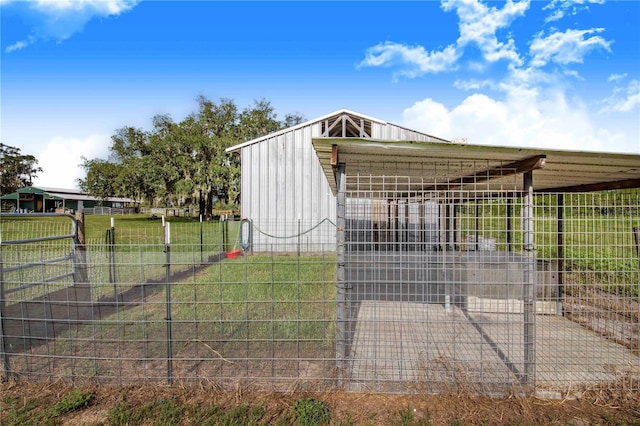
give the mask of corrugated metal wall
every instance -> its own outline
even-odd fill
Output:
[[[258,251],[271,250],[294,251],[298,249],[299,240],[298,235],[325,221],[321,226],[301,237],[302,251],[323,251],[335,249],[335,200],[311,143],[311,138],[320,135],[319,124],[317,123],[293,130],[242,148],[242,167],[241,208],[243,217],[250,219],[254,223],[253,249]]]
[[[336,201],[324,174],[312,144],[312,138],[321,136],[321,119],[308,125],[278,134],[242,148],[241,153],[242,168],[241,211],[243,218],[251,219],[254,225],[253,246],[254,251],[272,250],[285,251],[318,251],[335,250]],[[426,141],[434,139],[427,135],[387,123],[372,121],[372,138],[380,139]],[[308,231],[321,223],[319,227]]]

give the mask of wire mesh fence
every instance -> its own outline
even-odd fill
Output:
[[[634,236],[640,225],[638,190],[575,194],[534,194],[533,188],[523,191],[516,175],[502,181],[498,190],[493,182],[474,182],[466,187],[413,177],[393,176],[377,177],[365,172],[343,175],[338,201],[337,360],[345,385],[357,391],[468,391],[493,394],[521,390],[573,392],[600,385],[622,390],[638,390],[640,363],[639,353],[638,240]]]
[[[259,387],[285,389],[295,385],[326,386],[335,369],[335,298],[333,292],[335,277],[335,257],[331,246],[306,244],[302,255],[272,243],[273,251],[250,254],[239,249],[241,224],[236,222],[200,223],[155,223],[127,228],[112,225],[104,230],[104,237],[92,237],[82,248],[87,253],[84,265],[71,262],[69,268],[84,267],[87,282],[79,282],[72,278],[52,286],[47,278],[34,281],[34,293],[24,293],[24,275],[14,273],[25,258],[9,256],[14,245],[22,249],[48,229],[53,218],[41,218],[42,227],[24,228],[21,216],[13,222],[3,217],[3,236],[14,240],[3,242],[2,289],[23,289],[2,297],[3,355],[5,377],[36,379],[67,378],[78,382],[90,380],[102,383],[129,383],[141,380],[171,382],[209,381],[223,386],[245,380]],[[44,247],[41,251],[32,253],[29,264],[44,264],[52,253]],[[70,243],[60,249],[72,252],[81,249]],[[12,233],[22,236],[18,245]],[[59,226],[53,232],[63,233]]]
[[[207,381],[225,387],[243,383],[266,389],[319,389],[339,387],[360,391],[413,392],[457,390],[494,394],[525,390],[569,392],[602,385],[618,391],[638,391],[640,314],[637,231],[640,227],[640,194],[639,190],[576,194],[527,194],[515,187],[497,192],[479,186],[469,190],[435,191],[432,184],[400,179],[374,182],[370,176],[349,176],[352,190],[346,192],[337,219],[265,223],[255,219],[238,222],[170,222],[170,227],[156,219],[130,226],[103,224],[87,231],[84,245],[76,240],[75,222],[67,217],[2,217],[0,259],[3,373],[6,378],[127,384],[141,381],[182,383]]]

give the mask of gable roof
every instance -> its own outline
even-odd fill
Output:
[[[234,152],[246,147],[264,140],[273,138],[292,131],[339,116],[346,114],[355,117],[384,125],[391,125],[414,133],[423,135],[435,141],[448,142],[447,140],[440,138],[421,132],[406,128],[402,126],[380,119],[366,115],[346,109],[340,109],[338,110],[324,115],[275,132],[247,141],[228,148],[227,147],[226,152]]]

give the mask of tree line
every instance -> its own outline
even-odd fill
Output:
[[[211,218],[215,201],[225,208],[238,205],[240,186],[240,166],[238,156],[224,151],[229,147],[302,122],[304,118],[298,114],[287,114],[283,120],[278,120],[271,103],[265,100],[255,101],[253,105],[242,110],[231,99],[222,99],[217,103],[201,96],[197,98],[198,110],[177,123],[169,115],[158,115],[152,118],[152,129],[148,131],[130,126],[119,128],[113,136],[108,159],[84,159],[82,166],[86,173],[86,177],[78,180],[82,190],[100,199],[116,196],[128,197],[154,205],[198,205],[200,213],[206,218]]]

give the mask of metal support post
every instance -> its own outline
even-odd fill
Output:
[[[337,233],[336,260],[337,264],[336,275],[336,356],[338,375],[338,383],[342,384],[347,375],[346,369],[347,361],[348,333],[347,329],[349,325],[348,318],[349,314],[347,297],[347,284],[345,280],[345,253],[346,199],[345,165],[341,163],[336,166],[336,176],[338,189],[337,198]]]
[[[2,237],[0,234],[0,353],[2,354],[3,362],[3,371],[4,369],[3,380],[6,381],[9,379],[10,371],[9,356],[5,341],[6,336],[5,329],[5,313],[6,307],[4,285],[4,266],[2,258]]]
[[[564,301],[564,229],[564,198],[563,194],[558,194],[557,197],[557,269],[558,267],[557,275],[558,293],[557,306],[556,310],[558,315],[564,315],[564,311],[563,307]]]
[[[171,302],[171,287],[170,280],[171,272],[170,268],[171,264],[170,247],[170,223],[165,223],[165,244],[166,262],[165,266],[166,270],[166,317],[167,349],[167,379],[169,384],[173,384],[172,359],[172,325]]]
[[[524,200],[523,211],[523,236],[525,259],[523,278],[524,284],[523,298],[524,304],[524,372],[523,383],[532,391],[535,387],[535,363],[536,359],[535,350],[535,321],[536,309],[535,304],[536,288],[536,265],[534,241],[533,218],[534,213],[533,202],[533,172],[525,172],[523,179]]]

